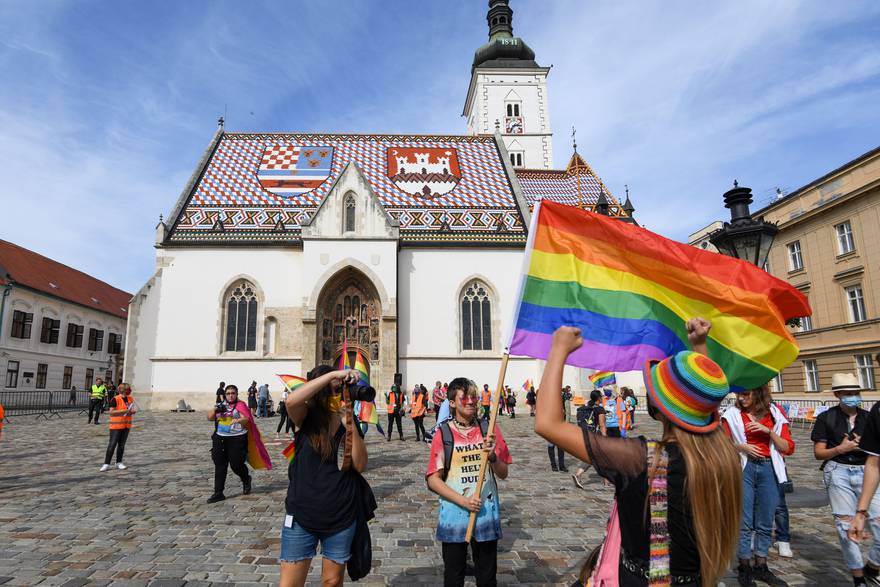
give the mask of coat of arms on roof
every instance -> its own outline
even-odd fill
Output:
[[[449,148],[389,148],[387,154],[388,176],[395,185],[406,193],[426,199],[430,199],[450,193],[458,184],[461,178],[461,173],[456,150]]]
[[[327,146],[270,145],[264,149],[257,173],[258,182],[265,189],[280,196],[296,196],[313,190],[325,182],[330,175],[335,148]]]

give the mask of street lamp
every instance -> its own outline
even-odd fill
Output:
[[[746,187],[739,187],[738,183],[734,180],[734,188],[724,194],[725,207],[730,209],[731,221],[724,223],[722,228],[715,231],[709,236],[710,242],[723,254],[748,261],[760,268],[764,268],[774,239],[779,230],[775,223],[766,222],[762,219],[756,220],[752,219],[749,208],[752,201],[751,189]]]

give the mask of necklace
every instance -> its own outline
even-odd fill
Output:
[[[473,421],[469,423],[463,423],[457,420],[457,418],[453,418],[453,421],[457,428],[463,428],[468,429],[473,427],[474,425]]]

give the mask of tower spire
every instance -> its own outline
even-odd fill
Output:
[[[487,15],[487,20],[489,27],[489,37],[490,41],[500,38],[509,38],[513,36],[512,21],[513,12],[509,5],[509,0],[489,0],[489,9]]]

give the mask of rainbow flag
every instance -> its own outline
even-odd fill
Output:
[[[360,375],[360,384],[369,386],[369,376],[367,370],[366,364],[359,350],[358,352],[357,350],[354,368]]]
[[[342,353],[340,357],[339,364],[339,370],[347,369],[351,369],[350,360],[348,356],[347,345],[347,340],[344,339],[343,344]]]
[[[598,371],[588,376],[588,377],[596,388],[614,385],[616,384],[616,377],[615,373],[607,371]]]
[[[510,354],[547,359],[553,333],[560,325],[580,326],[585,344],[569,356],[568,363],[574,366],[615,371],[641,370],[648,359],[662,359],[688,347],[685,322],[693,317],[703,317],[713,324],[707,341],[709,354],[724,370],[732,387],[749,390],[767,382],[796,358],[800,349],[784,323],[791,318],[812,315],[807,299],[796,288],[746,262],[673,241],[619,220],[544,200],[535,207],[529,236],[520,296],[509,347]]]
[[[293,461],[295,454],[295,444],[292,440],[282,452],[282,454],[287,460],[289,464]]]
[[[355,404],[355,411],[358,415],[358,420],[361,422],[374,425],[378,424],[378,410],[377,410],[374,402],[356,401]]]
[[[305,383],[306,379],[296,376],[285,374],[276,374],[282,381],[288,389],[289,391],[293,391]]]
[[[532,386],[532,383],[530,379],[528,379],[522,384],[522,389],[528,392]]]

